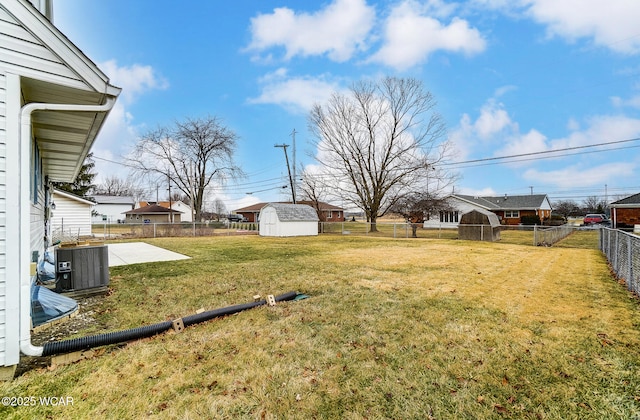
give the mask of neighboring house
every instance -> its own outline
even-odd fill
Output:
[[[20,353],[31,356],[41,356],[44,348],[31,344],[31,300],[30,295],[32,263],[36,263],[50,244],[45,231],[45,220],[49,217],[53,182],[72,182],[77,176],[83,163],[120,92],[119,88],[113,86],[106,75],[65,36],[52,23],[52,5],[50,0],[1,0],[0,5],[0,169],[3,175],[0,179],[0,377],[12,377],[20,358]]]
[[[181,222],[193,222],[193,215],[192,208],[188,205],[181,201],[167,201],[151,202],[141,201],[134,206],[137,208],[145,206],[152,204],[155,204],[181,212]]]
[[[259,227],[259,232],[260,236],[290,237],[291,236],[318,236],[318,217],[315,210],[308,205],[279,203],[269,203],[264,206],[261,211],[259,217],[260,222]]]
[[[640,224],[640,193],[612,202],[609,206],[611,215],[612,227],[615,228],[630,228]]]
[[[440,212],[435,218],[431,218],[424,223],[424,227],[457,227],[462,215],[473,210],[479,209],[492,212],[497,215],[502,225],[519,225],[522,221],[522,216],[538,216],[541,222],[550,217],[552,208],[549,200],[546,194],[521,195],[487,196],[482,197],[457,194],[452,194],[447,199],[449,208]]]
[[[54,188],[52,196],[50,225],[51,227],[51,236],[53,240],[66,240],[86,236],[91,236],[91,214],[95,203],[70,193],[55,189]]]
[[[181,212],[164,207],[156,204],[152,204],[125,212],[124,213],[126,223],[181,223]]]
[[[344,209],[338,206],[323,202],[318,202],[319,213],[317,210],[315,203],[316,202],[303,200],[304,201],[298,201],[297,204],[307,205],[315,209],[320,221],[327,222],[341,222],[345,220]],[[248,222],[258,222],[261,209],[269,203],[262,202],[235,210],[234,213],[241,215],[246,218]],[[282,202],[282,204],[293,204],[290,202]]]
[[[118,223],[125,219],[122,213],[134,209],[135,201],[133,197],[129,196],[96,195],[92,197],[96,204],[94,208],[92,219],[92,223]]]

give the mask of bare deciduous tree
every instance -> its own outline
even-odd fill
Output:
[[[225,204],[223,200],[219,198],[216,198],[214,202],[214,211],[216,219],[216,221],[220,221],[220,217],[222,216],[224,217],[227,213],[227,209]]]
[[[433,195],[427,192],[413,192],[405,195],[396,202],[389,210],[402,215],[412,227],[412,236],[417,238],[417,228],[425,222],[425,215],[430,215],[435,214],[441,211],[450,211],[451,207],[446,198],[439,194]]]
[[[580,207],[575,201],[571,200],[561,200],[556,203],[553,203],[553,208],[554,212],[558,213],[566,217],[579,215],[582,212]]]
[[[233,131],[222,125],[215,116],[199,119],[188,119],[175,123],[173,127],[161,127],[148,133],[140,138],[128,160],[130,165],[135,168],[135,173],[161,181],[166,180],[188,197],[194,211],[196,221],[200,221],[207,187],[214,181],[224,183],[227,179],[239,176],[241,172],[234,162],[233,157],[236,148],[237,136]]]
[[[126,180],[114,175],[105,178],[104,181],[95,188],[95,193],[100,195],[121,196],[129,196],[133,197],[137,200],[144,195],[144,189],[136,185],[129,179]]]
[[[583,202],[583,208],[586,213],[604,213],[604,209],[606,208],[606,202],[602,199],[597,196],[588,196]]]
[[[309,201],[314,208],[321,223],[326,221],[326,215],[321,208],[321,203],[327,200],[328,195],[326,183],[324,182],[318,177],[307,169],[302,171],[301,182],[298,186],[301,201]]]
[[[334,93],[326,105],[315,105],[309,116],[309,126],[315,138],[314,145],[317,149],[316,159],[325,171],[324,180],[332,180],[331,189],[337,193],[341,199],[352,203],[363,210],[368,221],[372,223],[371,229],[375,232],[377,218],[384,215],[394,204],[410,191],[428,191],[427,184],[436,181],[434,177],[441,176],[438,183],[442,189],[449,184],[447,171],[433,171],[434,166],[448,156],[450,149],[445,137],[445,127],[443,119],[435,110],[436,103],[431,93],[424,90],[422,83],[417,79],[387,77],[378,82],[364,81],[353,85],[348,94]]]

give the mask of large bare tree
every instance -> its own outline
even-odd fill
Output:
[[[101,195],[120,196],[131,196],[138,202],[145,192],[143,188],[136,185],[133,179],[124,179],[114,175],[105,178],[102,183],[96,186],[94,190],[95,194]]]
[[[176,121],[172,127],[163,127],[150,131],[139,139],[128,160],[136,173],[156,180],[156,182],[170,182],[170,188],[176,188],[188,197],[194,211],[196,221],[201,221],[206,189],[212,182],[223,183],[230,178],[240,175],[241,171],[235,164],[233,158],[238,137],[233,131],[226,127],[215,117]]]
[[[309,168],[307,168],[302,170],[301,177],[301,182],[298,187],[301,200],[304,201],[309,201],[314,208],[321,223],[326,221],[326,214],[322,211],[321,204],[329,195],[327,189],[326,183],[312,173]]]
[[[435,110],[436,102],[431,93],[425,90],[421,82],[415,79],[387,77],[378,82],[362,81],[353,85],[348,93],[334,93],[325,105],[314,105],[309,117],[309,127],[314,136],[314,145],[317,149],[316,159],[325,172],[322,179],[332,183],[331,188],[341,199],[352,203],[363,210],[367,219],[372,225],[371,230],[376,231],[376,219],[382,216],[399,200],[409,192],[429,190],[427,185],[434,182],[436,176],[443,177],[436,183],[444,187],[450,182],[444,182],[449,175],[446,171],[433,171],[434,166],[447,157],[450,149],[445,137],[446,131],[443,119]]]

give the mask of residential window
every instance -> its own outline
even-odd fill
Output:
[[[32,146],[32,167],[33,169],[31,173],[31,195],[33,205],[38,204],[39,185],[40,187],[42,169],[41,164],[42,164],[39,151],[37,144],[33,143]]]
[[[504,213],[504,217],[507,218],[518,218],[520,217],[519,212],[520,211],[510,210],[506,210]]]
[[[459,212],[457,211],[450,211],[448,212],[444,211],[440,211],[440,221],[446,223],[458,223],[459,221]]]

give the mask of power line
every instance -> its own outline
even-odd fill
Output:
[[[542,151],[511,155],[476,159],[458,162],[442,163],[438,166],[452,166],[459,165],[492,161],[517,158],[519,157],[536,156],[573,150],[577,150],[596,147],[640,141],[640,138],[635,138],[631,139],[623,140],[580,146],[577,146],[565,148]],[[609,149],[593,152],[598,152],[622,149],[624,148],[618,148],[614,149]],[[562,155],[560,156],[552,156],[548,158],[560,157],[569,155]],[[516,160],[513,162],[525,161],[526,159]],[[629,148],[640,147],[638,146],[630,146]]]

